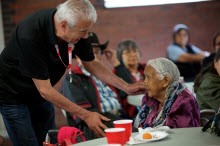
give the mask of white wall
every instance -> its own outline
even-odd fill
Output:
[[[1,7],[2,9],[1,4],[1,0],[0,1],[0,53],[3,49],[5,44],[4,41],[4,37],[3,24],[2,14],[2,10]]]

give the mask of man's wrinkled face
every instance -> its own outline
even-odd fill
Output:
[[[91,27],[93,24],[92,22],[88,21],[80,20],[82,21],[80,21],[73,27],[72,28],[68,26],[66,22],[63,22],[63,25],[61,21],[62,38],[65,41],[69,43],[75,44],[82,38],[88,38],[88,31]]]

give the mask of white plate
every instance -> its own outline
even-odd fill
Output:
[[[139,134],[135,136],[134,135],[134,139],[136,139],[136,140],[145,142],[154,141],[160,140],[166,138],[169,134],[163,131],[156,131],[152,132],[146,132],[149,133],[152,135],[152,139],[143,139],[143,136],[142,138],[143,133]]]

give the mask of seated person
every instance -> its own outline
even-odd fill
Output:
[[[180,71],[181,76],[183,76],[185,81],[187,82],[191,82],[194,81],[195,76],[198,74],[201,68],[201,63],[203,59],[204,59],[206,55],[210,55],[208,54],[210,53],[201,51],[199,48],[189,43],[189,30],[187,26],[183,24],[178,24],[174,27],[173,32],[173,43],[167,47],[167,55],[168,59],[172,60],[177,66]]]
[[[121,107],[120,103],[119,103],[117,94],[115,91],[115,89],[107,85],[86,71],[78,57],[76,57],[77,65],[73,68],[72,73],[72,81],[70,84],[69,75],[66,75],[63,82],[61,87],[60,92],[71,101],[82,107],[88,109],[86,110],[95,111],[101,113],[107,117],[112,120],[117,119],[119,119]],[[92,139],[97,137],[95,135],[80,118],[75,117],[75,116],[68,112],[67,113],[67,120],[70,126],[73,126],[78,128],[83,131],[87,140],[88,140]],[[98,38],[95,33],[89,33],[89,37],[93,51],[94,54],[97,59],[101,59],[101,53],[107,46],[107,42],[104,44],[100,44]],[[113,128],[113,124],[108,123],[107,127],[112,126]]]
[[[214,58],[216,53],[220,48],[220,34],[218,31],[214,36],[213,41],[214,53],[211,53],[210,56],[206,57],[203,61],[202,64],[202,68],[204,68],[214,61]]]
[[[104,51],[106,56],[106,57],[114,67],[114,72],[116,75],[124,80],[129,83],[132,83],[145,80],[144,79],[144,70],[145,64],[140,63],[141,53],[140,49],[139,48],[136,43],[132,40],[126,40],[121,42],[118,44],[117,55],[116,53],[113,49],[109,49],[109,48]],[[129,104],[127,100],[127,98],[128,94],[120,90],[121,91],[118,91],[121,101],[122,107],[127,117],[128,118],[132,119],[136,117],[137,113],[137,107]]]
[[[216,111],[217,112],[220,105],[220,50],[218,50],[212,63],[207,66],[209,67],[203,68],[203,69],[200,74],[196,77],[196,79],[194,83],[194,90],[196,94],[196,98],[198,102],[200,109],[211,109]]]
[[[146,86],[146,95],[143,97],[141,109],[136,118],[134,125],[136,128],[139,127],[145,128],[147,127],[168,126],[172,128],[195,127],[200,126],[200,112],[195,98],[192,94],[184,85],[180,83],[179,79],[180,75],[179,71],[176,65],[171,61],[167,59],[163,58],[156,58],[158,59],[149,60],[146,67],[144,72],[145,76],[144,82]]]

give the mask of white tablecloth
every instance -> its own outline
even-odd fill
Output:
[[[172,129],[168,137],[159,141],[151,142],[146,143],[137,145],[138,146],[219,146],[220,144],[220,137],[218,137],[214,135],[207,132],[202,132],[200,127],[198,128],[186,128]],[[107,144],[107,142],[106,138],[100,138],[98,139],[97,139],[73,145],[74,146],[100,146],[104,144]],[[134,135],[138,134],[136,133],[132,134]]]

